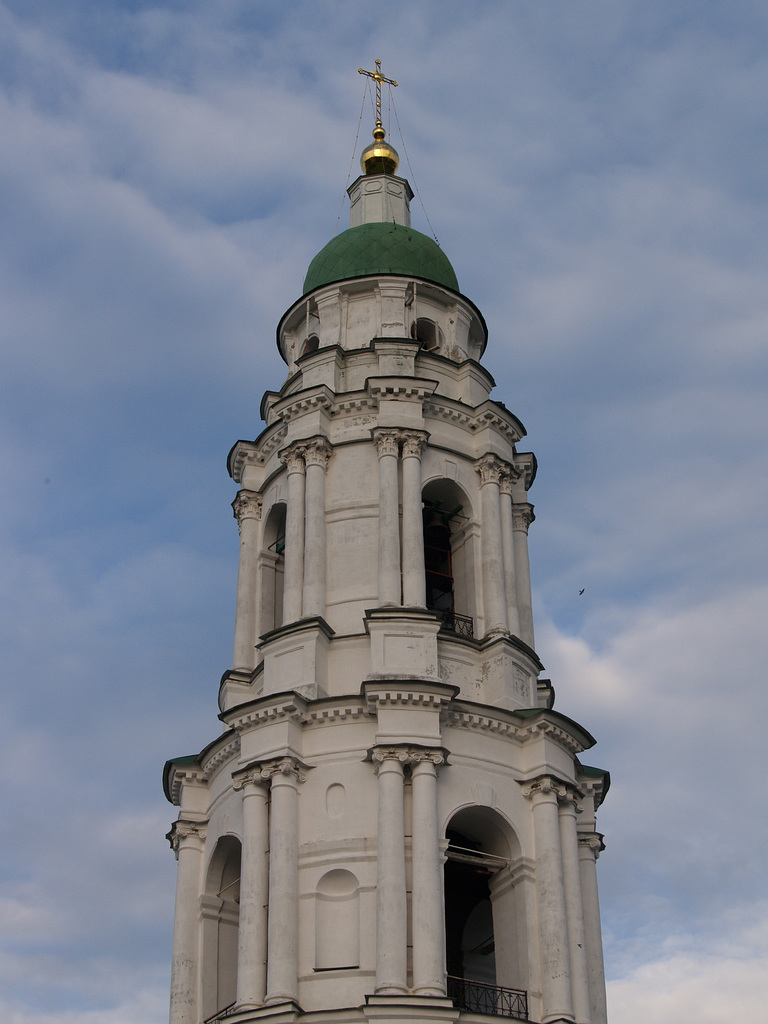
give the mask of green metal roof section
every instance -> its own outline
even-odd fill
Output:
[[[419,278],[438,284],[458,292],[459,288],[457,278],[449,260],[434,240],[410,227],[387,222],[372,222],[348,229],[335,237],[315,256],[310,265],[304,282],[303,295],[323,285],[343,280],[380,274],[389,274]]]

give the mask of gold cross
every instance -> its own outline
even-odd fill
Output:
[[[381,84],[384,83],[397,87],[399,82],[384,77],[381,73],[381,60],[375,59],[376,71],[369,71],[359,68],[358,72],[371,78],[376,83],[376,108],[377,126],[382,125],[381,116]]]

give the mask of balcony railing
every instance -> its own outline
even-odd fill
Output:
[[[457,1007],[468,1012],[511,1018],[524,1021],[528,1021],[528,1010],[527,995],[525,991],[486,984],[448,975],[447,983],[447,993]]]
[[[213,1015],[205,1019],[204,1024],[217,1024],[236,1012],[236,1002],[233,1002],[226,1007],[218,1011]]]
[[[442,623],[441,628],[459,635],[471,638],[474,636],[473,617],[458,614],[451,611],[445,610],[438,612]]]

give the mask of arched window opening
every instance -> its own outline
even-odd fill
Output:
[[[344,869],[335,869],[326,873],[318,882],[315,909],[315,970],[351,969],[359,967],[359,885],[355,875]]]
[[[265,526],[262,551],[260,557],[261,596],[259,630],[259,636],[279,627],[282,623],[286,504],[280,503],[273,506],[268,515]]]
[[[428,318],[420,317],[412,322],[411,329],[411,337],[420,342],[422,348],[427,351],[439,351],[443,345],[443,333],[434,321]]]
[[[468,807],[455,814],[445,831],[448,842],[444,872],[446,937],[446,960],[450,994],[458,1004],[468,1011],[527,1018],[527,981],[528,975],[525,900],[515,862],[519,860],[519,849],[516,838],[499,814],[487,807]]]
[[[207,871],[205,891],[201,901],[201,910],[203,925],[203,971],[204,1019],[232,1005],[236,1001],[240,886],[241,844],[235,836],[224,836],[218,842]]]
[[[315,334],[310,334],[301,347],[300,358],[315,352],[319,346],[319,337]]]
[[[435,481],[425,488],[423,500],[423,528],[425,563],[426,600],[427,608],[439,616],[444,630],[470,637],[474,636],[473,606],[470,602],[471,588],[471,553],[467,548],[464,527],[468,519],[464,512],[463,498],[451,481]]]

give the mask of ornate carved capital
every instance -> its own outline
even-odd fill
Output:
[[[605,848],[602,833],[592,832],[586,833],[578,832],[578,839],[579,848],[587,850],[594,856],[595,860],[599,857],[599,855]]]
[[[306,773],[305,769],[307,766],[302,764],[298,759],[291,757],[285,757],[270,762],[266,762],[260,766],[260,776],[263,781],[271,781],[274,777],[279,775],[288,776],[294,776],[298,782],[302,782],[306,780]]]
[[[529,526],[535,519],[533,507],[529,502],[512,504],[512,514],[513,528],[519,530],[523,530],[527,533]]]
[[[403,446],[402,451],[403,457],[416,457],[420,459],[426,445],[427,437],[424,433],[413,431],[404,431],[402,435]]]
[[[514,484],[520,475],[520,471],[515,466],[507,466],[500,480],[500,489],[502,494],[512,496]]]
[[[374,748],[370,755],[375,774],[379,773],[380,768],[385,761],[396,761],[405,768],[415,766],[421,763],[430,763],[437,767],[445,763],[445,752],[440,749],[431,749],[404,747],[389,747],[385,748]]]
[[[389,455],[397,457],[399,453],[399,446],[401,434],[399,430],[379,429],[373,430],[373,438],[376,445],[379,458]]]
[[[238,792],[250,785],[264,786],[268,785],[269,777],[264,775],[264,766],[258,763],[250,765],[245,768],[233,773],[233,789]]]
[[[165,835],[178,861],[180,845],[187,839],[193,839],[201,844],[205,841],[207,834],[207,823],[203,823],[181,820],[177,820],[172,825],[170,831]]]
[[[286,465],[289,474],[298,472],[303,473],[305,469],[305,464],[304,460],[305,452],[305,445],[300,442],[296,442],[280,453],[279,457],[281,462]]]
[[[428,750],[417,749],[409,751],[410,764],[415,765],[421,763],[431,763],[437,767],[445,763],[445,755],[443,751],[438,749]]]
[[[306,467],[315,466],[320,466],[324,471],[333,452],[332,447],[328,441],[323,438],[317,438],[306,443],[304,454],[304,459]]]
[[[243,489],[241,489],[236,496],[232,504],[233,514],[238,523],[240,529],[245,519],[261,520],[262,514],[263,501],[261,496],[255,492]]]
[[[540,795],[544,796],[553,795],[558,799],[564,797],[567,790],[565,784],[558,779],[551,776],[542,776],[538,778],[522,784],[522,792],[525,797],[529,799],[533,799]]]
[[[491,483],[500,484],[502,478],[508,470],[508,465],[495,456],[489,453],[484,456],[475,462],[475,467],[480,475],[482,485]]]

